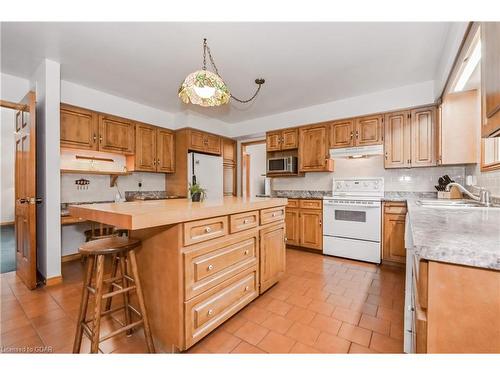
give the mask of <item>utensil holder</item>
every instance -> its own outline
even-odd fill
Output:
[[[459,189],[455,186],[452,186],[450,190],[451,191],[438,191],[438,199],[463,199],[462,194]]]

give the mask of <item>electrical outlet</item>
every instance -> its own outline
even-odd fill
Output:
[[[142,188],[142,183],[140,180],[138,183],[138,187],[141,188]]]

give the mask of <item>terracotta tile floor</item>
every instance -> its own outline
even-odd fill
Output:
[[[287,271],[285,277],[276,285],[189,350],[192,353],[401,353],[403,348],[403,328],[404,270],[400,268],[375,265],[314,254],[288,249],[287,254]],[[64,284],[28,291],[13,272],[1,275],[0,349],[15,348],[37,348],[50,347],[53,352],[71,352],[81,291],[82,264],[77,261],[63,264]],[[145,353],[143,333],[139,330],[129,337],[120,335],[101,344],[101,350],[105,353]],[[103,323],[103,333],[117,328],[117,322],[107,317]],[[89,352],[89,342],[85,338],[81,352]]]

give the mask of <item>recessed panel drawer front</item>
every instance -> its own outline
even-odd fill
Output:
[[[217,327],[258,296],[256,266],[248,271],[241,273],[221,284],[214,290],[209,291],[185,303],[186,331],[186,347],[190,347]]]
[[[246,238],[233,240],[232,243],[228,242],[221,244],[214,251],[213,246],[208,246],[185,252],[184,256],[185,266],[185,299],[187,300],[200,294],[228,279],[234,276],[240,272],[257,264],[258,234],[255,232]]]
[[[322,207],[322,201],[320,200],[300,200],[300,208],[309,209],[321,209]]]
[[[186,246],[205,241],[216,238],[221,237],[226,235],[228,231],[228,221],[227,216],[223,216],[219,217],[203,220],[184,223],[184,245]]]
[[[285,211],[284,207],[279,207],[277,208],[273,208],[265,209],[260,211],[261,223],[261,225],[263,225],[274,222],[282,220],[284,220],[285,216]]]
[[[406,214],[407,211],[406,206],[402,205],[385,205],[384,213],[397,214]]]
[[[298,208],[299,206],[299,200],[297,199],[288,199],[288,203],[286,207],[289,208]]]
[[[257,227],[259,224],[259,211],[252,211],[238,214],[230,215],[230,233],[234,233],[253,228]]]

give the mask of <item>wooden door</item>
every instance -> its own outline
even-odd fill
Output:
[[[273,151],[277,151],[281,150],[281,140],[282,134],[281,130],[276,132],[270,132],[266,134],[266,151],[268,152]]]
[[[405,111],[386,114],[385,121],[384,152],[385,150],[384,165],[385,168],[406,168],[410,166],[411,152],[411,130],[409,120],[409,112]]]
[[[405,263],[406,259],[406,254],[404,236],[405,238],[405,215],[384,213],[383,248],[383,259],[394,262]]]
[[[188,149],[194,151],[199,151],[204,152],[206,147],[205,142],[205,135],[203,132],[191,129],[189,132]]]
[[[216,135],[210,134],[206,134],[205,139],[205,151],[212,154],[221,155],[221,137]]]
[[[298,129],[287,129],[282,131],[281,142],[281,149],[284,150],[294,149],[298,148]]]
[[[327,140],[326,133],[327,135],[327,130],[326,125],[320,125],[304,128],[300,128],[299,133],[299,149],[298,153],[299,163],[299,172],[321,171],[325,170],[328,157]]]
[[[236,143],[235,141],[230,139],[225,138],[222,140],[223,146],[223,163],[230,164],[236,164]]]
[[[343,120],[334,122],[330,125],[329,138],[329,142],[330,148],[338,148],[349,147],[353,146],[354,130],[354,120]]]
[[[300,246],[299,235],[299,209],[286,208],[285,214],[286,230],[286,244],[291,245]]]
[[[36,193],[36,97],[34,92],[29,92],[20,103],[25,104],[24,109],[16,113],[15,136],[15,219],[16,265],[16,274],[29,289],[35,289],[37,284],[36,221],[36,206],[37,202]]]
[[[134,171],[147,171],[152,172],[156,171],[156,128],[149,125],[136,123],[135,139],[136,137],[135,146],[135,160]]]
[[[435,119],[436,113],[435,107],[426,107],[424,108],[415,109],[410,112],[411,128],[411,137],[412,141],[411,148],[411,167],[419,167],[436,166],[436,148],[435,141],[436,123]]]
[[[285,240],[284,242],[285,232],[284,222],[276,226],[269,227],[260,231],[260,293],[262,293],[273,285],[284,275],[286,259]]]
[[[373,145],[382,144],[383,140],[383,135],[382,126],[383,118],[380,114],[376,116],[372,116],[360,118],[356,119],[355,132],[355,146],[366,146]]]
[[[481,25],[481,83],[482,105],[482,117],[483,121],[482,132],[482,137],[488,137],[494,135],[498,136],[500,131],[500,22],[483,22]]]
[[[99,150],[116,153],[130,154],[134,154],[135,144],[135,128],[133,123],[129,120],[113,116],[101,114],[103,115],[99,115]]]
[[[300,221],[299,225],[300,231],[299,238],[300,236],[300,246],[317,249],[322,249],[322,210],[309,210],[301,209],[300,212]]]
[[[61,103],[60,108],[60,143],[62,148],[71,148],[93,150],[97,150],[98,146],[97,138],[98,136],[98,116],[95,112]]]
[[[157,128],[156,131],[156,169],[158,172],[171,173],[175,173],[175,137],[174,133],[168,130]]]

